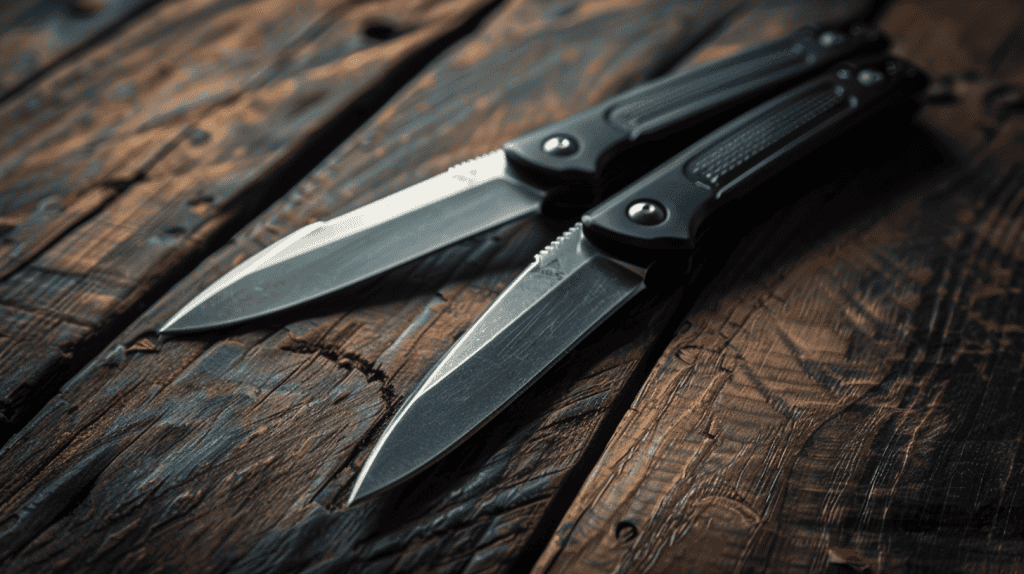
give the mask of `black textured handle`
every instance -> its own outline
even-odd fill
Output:
[[[601,104],[508,142],[503,148],[516,166],[539,179],[558,182],[598,177],[600,168],[616,153],[646,140],[686,128],[747,101],[766,98],[852,55],[885,49],[887,40],[875,30],[857,26],[849,30],[804,28],[791,36],[734,56],[641,85]]]
[[[635,183],[583,216],[584,227],[588,238],[606,246],[627,245],[653,250],[690,248],[697,226],[717,207],[746,193],[774,173],[872,114],[900,103],[908,103],[927,83],[926,75],[907,63],[890,57],[876,56],[844,64],[755,108],[716,130]]]

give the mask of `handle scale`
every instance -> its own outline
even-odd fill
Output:
[[[877,56],[844,64],[751,110],[713,132],[610,199],[585,214],[583,222],[587,236],[597,243],[611,246],[626,245],[647,250],[690,249],[697,228],[714,209],[747,193],[773,174],[881,109],[911,101],[927,84],[926,75],[907,63],[890,57]]]
[[[671,76],[645,83],[596,106],[508,142],[503,147],[510,161],[528,175],[549,181],[570,183],[580,179],[597,179],[602,167],[615,155],[640,143],[687,128],[756,98],[764,99],[852,55],[885,49],[887,38],[871,28],[855,27],[848,29],[806,27],[790,36],[728,58],[693,68]]]

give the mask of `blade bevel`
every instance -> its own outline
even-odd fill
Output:
[[[289,308],[355,284],[453,243],[514,220],[540,212],[544,192],[521,181],[512,171],[503,152],[498,150],[453,167],[445,172],[334,219],[305,226],[253,256],[206,288],[161,327],[159,332],[184,332],[232,325]]]
[[[598,325],[644,288],[645,269],[616,259],[595,248],[584,236],[579,223],[542,252],[444,356],[403,405],[375,445],[353,487],[348,503],[402,482],[447,453],[496,415],[550,368]]]

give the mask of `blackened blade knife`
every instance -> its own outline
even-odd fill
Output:
[[[267,247],[210,285],[159,328],[161,332],[183,332],[224,327],[287,309],[352,285],[468,237],[528,215],[535,214],[566,195],[588,194],[590,206],[606,193],[604,168],[616,157],[640,145],[695,126],[745,104],[764,99],[852,55],[880,51],[888,41],[874,29],[853,26],[850,30],[809,28],[741,54],[640,85],[601,104],[506,143],[503,148],[453,167],[448,171],[334,219],[305,226]]]
[[[372,450],[352,489],[350,503],[405,480],[447,453],[498,413],[604,320],[645,288],[645,275],[655,261],[678,256],[693,248],[693,239],[702,222],[720,206],[752,192],[771,193],[773,186],[765,182],[771,175],[862,120],[897,104],[911,102],[927,83],[924,74],[905,62],[881,56],[844,64],[757,107],[726,124],[586,214],[578,224],[535,257],[534,261],[508,288],[448,352],[402,406]]]

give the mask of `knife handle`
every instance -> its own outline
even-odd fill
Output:
[[[645,83],[598,105],[510,141],[503,148],[512,164],[529,175],[549,182],[568,183],[581,179],[596,179],[601,168],[616,154],[644,141],[658,138],[689,127],[754,98],[764,99],[854,54],[882,50],[888,45],[888,39],[874,29],[854,25],[851,29],[805,27],[788,37],[719,61],[713,62],[667,77]]]
[[[694,235],[702,221],[716,208],[747,193],[773,174],[873,114],[901,103],[910,103],[928,82],[926,75],[908,63],[891,57],[876,56],[839,65],[834,69],[762,104],[716,130],[608,200],[589,211],[582,218],[586,235],[597,244],[613,249],[623,246],[659,251],[692,248]]]

